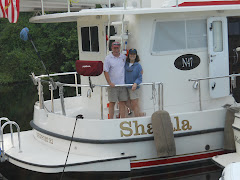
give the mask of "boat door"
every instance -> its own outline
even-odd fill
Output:
[[[215,77],[220,76],[229,75],[229,66],[228,45],[228,33],[227,18],[225,17],[210,17],[207,21],[208,44],[209,68],[209,77]],[[217,79],[213,79],[209,80],[209,84],[210,96],[213,98],[217,98],[227,96],[230,94],[229,79],[230,78],[219,78]]]

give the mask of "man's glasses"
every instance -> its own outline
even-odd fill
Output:
[[[118,43],[114,42],[114,43],[111,44],[113,45],[120,45],[120,43]]]

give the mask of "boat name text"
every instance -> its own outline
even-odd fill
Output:
[[[152,123],[150,123],[145,126],[143,124],[139,124],[138,121],[124,121],[120,123],[120,131],[121,137],[128,137],[133,135],[134,136],[144,135],[149,134],[153,134],[152,125]],[[193,129],[188,120],[180,120],[178,116],[174,117],[176,123],[173,126],[173,131],[185,131]]]
[[[45,136],[39,133],[36,133],[38,138],[48,143],[53,144],[53,139]]]

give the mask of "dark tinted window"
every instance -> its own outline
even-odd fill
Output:
[[[98,28],[97,26],[93,26],[91,27],[82,27],[81,29],[82,45],[82,51],[98,52],[99,50],[99,45],[98,32]]]

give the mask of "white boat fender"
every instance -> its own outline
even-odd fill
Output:
[[[168,112],[163,110],[161,110],[153,113],[151,118],[152,120],[152,125],[154,137],[154,140],[156,147],[158,157],[165,157],[172,156],[176,155],[176,149],[173,131],[173,125],[172,125],[170,116]]]
[[[233,107],[231,107],[227,106],[226,108],[227,110],[225,118],[224,135],[224,148],[225,150],[234,151],[236,150],[234,136],[233,132],[232,125],[234,122],[235,117],[235,113],[239,112],[239,108]]]
[[[218,179],[221,180],[239,180],[240,178],[240,170],[239,172],[240,166],[240,162],[236,163],[232,163],[227,165],[224,169],[222,173],[222,176]]]

